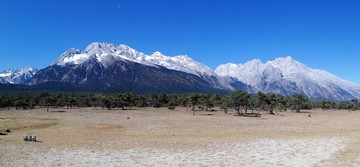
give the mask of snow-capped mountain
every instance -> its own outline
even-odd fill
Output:
[[[20,69],[11,69],[0,72],[0,83],[5,84],[24,84],[33,76],[34,76],[38,69],[31,67],[26,67],[28,68]]]
[[[220,78],[217,75],[214,71],[205,65],[194,60],[186,55],[180,55],[171,57],[163,54],[157,51],[150,55],[147,55],[132,48],[126,45],[120,44],[122,45],[117,46],[107,43],[94,42],[88,45],[84,51],[72,48],[62,54],[52,65],[58,65],[63,67],[70,65],[78,65],[90,60],[95,61],[105,68],[107,68],[115,62],[120,61],[128,61],[152,67],[159,68],[164,68],[191,74],[195,75],[203,79],[207,82],[214,87],[218,89],[231,88],[231,89],[238,88],[242,86],[241,84],[230,86],[226,79]]]
[[[129,91],[134,90],[143,91],[182,92],[189,92],[193,91],[200,92],[222,92],[226,91],[223,85],[228,84],[227,80],[218,77],[210,68],[200,63],[185,55],[175,56],[174,57],[166,56],[158,52],[148,55],[137,51],[125,45],[116,46],[112,44],[95,42],[88,46],[82,51],[72,48],[65,52],[50,66],[39,71],[27,84],[32,85],[51,83],[71,83],[76,86],[86,87],[100,91],[109,91],[113,90],[120,91]],[[226,87],[235,88],[241,88],[245,85],[238,80],[231,85]]]
[[[290,95],[296,93],[304,93],[309,97],[315,99],[325,98],[339,100],[347,100],[356,98],[360,98],[360,87],[348,81],[342,79],[330,73],[323,70],[313,69],[289,57],[284,57],[263,63],[257,59],[248,62],[244,64],[236,64],[230,63],[222,65],[216,68],[215,72],[220,76],[226,76],[233,77],[247,84],[252,86],[254,92],[260,91],[264,92],[281,93],[279,94]]]
[[[199,76],[212,76],[216,75],[210,68],[200,63],[195,61],[191,58],[186,55],[182,55],[171,57],[163,55],[162,53],[157,51],[150,55],[145,54],[137,51],[133,49],[126,45],[122,45],[116,46],[114,44],[95,42],[87,46],[84,52],[74,48],[70,49],[61,55],[52,65],[60,65],[60,66],[81,64],[90,59],[94,59],[96,60],[105,67],[109,66],[115,61],[122,60],[126,60],[154,67],[159,66],[164,67],[168,69],[190,73]]]

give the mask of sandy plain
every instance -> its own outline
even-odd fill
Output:
[[[0,166],[159,166],[360,166],[360,112],[331,110],[331,111],[314,110],[301,113],[294,113],[290,111],[280,112],[276,115],[269,115],[262,111],[260,117],[240,117],[234,116],[234,110],[226,114],[220,111],[198,111],[195,116],[184,108],[177,108],[172,111],[165,108],[135,108],[131,110],[106,110],[90,108],[81,109],[51,109],[48,113],[45,109],[23,110],[0,110],[0,129],[9,128],[12,132],[5,135],[0,135]],[[38,142],[24,142],[23,137],[28,134],[36,134]]]

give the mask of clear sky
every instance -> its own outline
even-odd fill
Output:
[[[360,0],[228,0],[224,1],[214,0],[0,0],[0,71],[5,69],[32,66],[39,68],[43,68],[49,65],[62,53],[72,47],[82,50],[89,44],[95,41],[112,43],[117,45],[125,44],[139,51],[149,54],[159,51],[168,56],[186,54],[196,60],[205,64],[214,69],[220,64],[231,62],[236,63],[244,63],[249,60],[257,58],[264,62],[280,57],[289,56],[313,68],[323,69],[350,81],[360,84],[359,68],[360,64]]]

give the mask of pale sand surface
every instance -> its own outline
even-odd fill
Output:
[[[279,112],[279,115],[272,116],[262,112],[262,117],[236,117],[232,112],[226,115],[222,112],[197,112],[195,116],[184,108],[177,108],[174,112],[164,108],[157,109],[153,108],[136,109],[132,110],[71,109],[50,109],[54,111],[59,110],[67,112],[46,112],[46,109],[26,110],[0,110],[0,129],[9,128],[13,133],[0,136],[0,166],[360,166],[360,112],[336,111],[310,111],[306,113]],[[36,134],[39,141],[35,143],[22,141],[23,136],[27,134]]]

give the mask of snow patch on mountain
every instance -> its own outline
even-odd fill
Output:
[[[200,63],[195,61],[191,58],[186,55],[175,56],[173,57],[166,56],[159,52],[154,52],[152,55],[147,58],[147,60],[154,64],[170,69],[184,72],[202,76],[204,75],[208,76],[212,76],[216,75],[211,69],[203,64]]]

